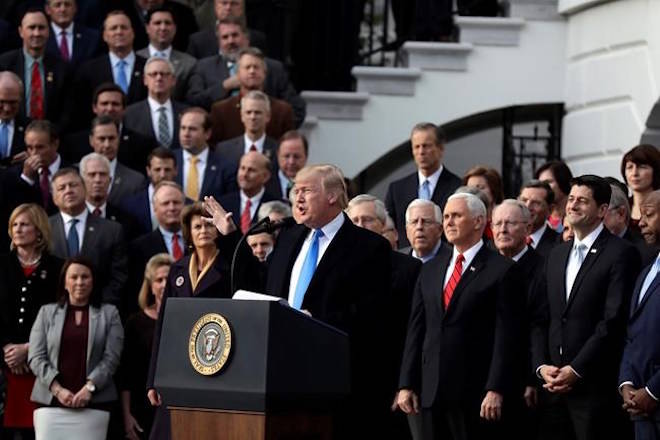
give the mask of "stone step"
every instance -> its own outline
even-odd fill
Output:
[[[369,94],[362,92],[338,92],[316,91],[303,91],[301,95],[307,104],[307,114],[318,119],[361,120],[364,106],[369,99]]]
[[[519,17],[527,20],[546,21],[552,21],[563,20],[563,18],[558,11],[558,0],[509,0],[510,8],[509,12],[511,17]]]
[[[404,66],[418,68],[424,70],[467,71],[467,57],[474,47],[469,43],[448,43],[430,42],[408,41],[402,46],[403,60]]]
[[[355,66],[352,70],[352,74],[357,80],[357,91],[373,94],[383,95],[414,96],[415,92],[415,85],[421,74],[421,70],[417,68],[376,67],[367,66]]]
[[[456,17],[455,22],[460,29],[460,38],[461,42],[470,43],[476,45],[503,46],[518,46],[520,39],[520,33],[526,21],[522,18],[484,17]]]

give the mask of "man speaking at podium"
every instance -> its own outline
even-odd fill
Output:
[[[282,231],[275,249],[270,256],[265,293],[287,299],[290,305],[348,333],[351,347],[351,399],[338,416],[333,437],[344,440],[355,438],[374,438],[380,424],[375,418],[389,408],[386,384],[380,379],[383,366],[381,362],[385,342],[379,327],[385,325],[380,312],[388,293],[390,274],[390,244],[380,235],[354,225],[343,211],[348,203],[343,175],[337,167],[330,165],[311,165],[297,172],[293,189],[293,210],[297,225]],[[212,208],[208,211],[217,219],[223,215]]]

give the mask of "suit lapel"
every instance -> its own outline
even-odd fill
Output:
[[[210,194],[214,192],[211,190],[214,185],[216,178],[218,168],[216,163],[213,159],[212,153],[210,150],[207,159],[207,164],[205,168],[204,175],[200,196],[204,194]]]
[[[632,316],[636,315],[643,307],[652,295],[653,295],[660,285],[660,272],[658,272],[653,280],[649,286],[641,302],[639,302],[639,296],[641,293],[641,287],[647,275],[650,270],[650,267],[649,270],[644,272],[644,276],[641,280],[639,288],[636,288],[635,293],[633,296],[634,303],[633,303],[631,308],[632,312]]]
[[[573,241],[570,241],[570,246],[564,246],[560,248],[558,252],[559,256],[559,260],[561,264],[556,268],[556,272],[553,277],[558,280],[559,288],[559,298],[562,309],[565,309],[567,303],[566,298],[567,297],[566,290],[566,268],[568,263],[568,259],[573,246]]]
[[[198,283],[197,287],[193,293],[196,296],[198,292],[205,291],[211,286],[219,281],[222,277],[221,271],[219,269],[223,264],[222,258],[220,254],[218,254],[214,262],[206,273]]]
[[[82,245],[80,254],[87,255],[95,249],[98,237],[99,229],[99,220],[94,215],[88,214],[84,232]]]
[[[431,260],[426,264],[432,264],[439,269],[433,272],[432,286],[430,286],[429,291],[432,292],[434,301],[438,308],[438,312],[441,319],[444,318],[445,313],[443,301],[444,283],[444,279],[449,265],[451,261],[453,250],[448,247],[441,247],[435,260]]]
[[[588,250],[584,260],[577,274],[570,293],[566,307],[567,310],[572,303],[575,295],[576,295],[581,284],[590,269],[603,252],[607,242],[608,232],[604,229],[603,229],[589,250]]]
[[[53,253],[56,255],[66,256],[68,253],[66,243],[66,236],[63,221],[61,216],[58,212],[53,218],[54,222],[53,232]]]
[[[345,217],[344,223],[337,232],[325,251],[318,265],[310,282],[305,296],[304,301],[308,298],[309,294],[315,291],[316,285],[327,278],[327,273],[341,264],[344,254],[351,248],[343,244],[351,242],[351,235],[350,227],[353,226],[351,220]]]
[[[291,230],[291,237],[287,244],[289,248],[284,250],[284,258],[278,259],[281,261],[286,262],[287,266],[281,269],[283,274],[281,284],[280,286],[275,285],[280,290],[277,292],[273,292],[287,300],[291,281],[291,272],[296,259],[301,249],[305,239],[311,230],[303,225]],[[270,264],[275,264],[272,260]],[[286,243],[282,242],[283,246]],[[278,239],[278,246],[280,243]]]
[[[100,310],[95,307],[89,306],[89,329],[88,333],[87,354],[87,365],[89,365],[90,358],[92,351],[93,344],[95,337],[96,330],[98,323]]]
[[[469,265],[464,271],[453,293],[452,297],[445,314],[445,317],[449,316],[458,306],[458,302],[462,294],[469,285],[484,266],[488,251],[486,244],[484,243]],[[441,297],[441,305],[443,301]]]

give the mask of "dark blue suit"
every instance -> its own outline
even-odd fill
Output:
[[[74,23],[73,32],[73,39],[72,52],[68,62],[71,66],[75,67],[80,65],[84,62],[91,59],[97,55],[101,46],[101,36],[99,32],[93,29]],[[62,61],[61,53],[59,47],[59,42],[60,36],[55,34],[51,27],[46,50],[52,56]]]
[[[136,221],[139,227],[138,234],[140,235],[145,234],[153,230],[152,226],[151,215],[149,204],[148,188],[146,188],[123,199],[120,207],[123,211],[131,213],[131,214]]]
[[[652,267],[652,263],[642,271],[636,282],[631,304],[626,343],[621,363],[619,378],[619,384],[628,381],[633,383],[634,388],[647,387],[654,396],[660,397],[660,274],[653,279],[640,304],[639,299],[641,288],[647,275]],[[634,418],[636,440],[656,439],[660,438],[660,410],[655,410],[650,424],[648,418]]]
[[[236,165],[232,163],[224,161],[210,150],[209,152],[201,189],[199,194],[201,199],[205,196],[212,196],[217,200],[223,195],[238,190],[236,179]],[[173,151],[176,157],[177,169],[177,173],[176,182],[185,189],[183,182],[183,150],[179,149]]]
[[[232,213],[232,217],[235,224],[240,227],[241,209],[240,191],[236,191],[222,196],[218,201],[225,210]],[[278,199],[265,191],[255,212],[255,216],[251,220],[251,224],[256,223],[258,210],[261,206],[261,204]]]

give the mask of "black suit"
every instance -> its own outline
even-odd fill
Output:
[[[628,227],[625,232],[622,238],[632,244],[637,250],[640,255],[642,267],[645,267],[653,262],[657,254],[658,250],[654,247],[649,245],[644,239],[640,232],[637,228]]]
[[[23,203],[35,203],[40,204],[41,199],[40,194],[27,184],[11,169],[4,169],[0,168],[0,223],[7,226],[12,211],[19,205]],[[7,251],[11,242],[7,233],[0,234],[0,235],[0,249]]]
[[[87,61],[78,68],[75,82],[76,86],[76,102],[82,103],[79,107],[77,115],[80,119],[76,127],[80,128],[88,126],[88,123],[92,118],[91,108],[94,90],[101,84],[107,82],[114,83],[113,68],[111,65],[109,54],[106,53],[96,58]],[[147,90],[143,82],[143,71],[146,60],[136,54],[133,69],[127,80],[130,81],[127,96],[127,104],[129,105],[147,98]]]
[[[203,29],[190,35],[188,44],[187,53],[198,59],[209,57],[218,54],[219,52],[218,40],[215,32],[215,28],[211,29]],[[264,53],[266,53],[266,38],[263,32],[253,29],[247,29],[250,37],[250,46],[259,48]]]
[[[101,290],[102,301],[119,306],[121,302],[123,289],[127,279],[127,263],[125,239],[121,225],[113,221],[88,214],[83,237],[78,237],[83,243],[79,254],[91,260],[95,270],[94,285]],[[67,241],[62,217],[59,213],[48,218],[51,229],[52,245],[53,254],[64,259],[68,258]]]
[[[61,125],[66,126],[68,122],[68,113],[70,101],[68,97],[69,84],[70,80],[69,76],[70,72],[66,64],[46,52],[42,59],[43,63],[44,118]],[[27,75],[31,75],[31,72],[25,72],[25,58],[22,48],[0,55],[0,71],[7,70],[14,72],[26,85],[26,81]],[[24,98],[21,104],[20,114],[26,118],[29,116],[26,112],[26,104],[29,100],[28,89],[24,88]]]
[[[118,206],[121,204],[124,198],[138,192],[147,185],[147,180],[144,175],[137,172],[120,163],[117,162],[114,175],[112,179],[110,190],[108,197],[108,202]]]
[[[561,242],[561,238],[559,233],[558,233],[549,226],[546,226],[546,229],[542,235],[537,246],[534,249],[538,254],[546,259],[550,252],[555,246]]]
[[[151,110],[148,102],[146,99],[135,103],[127,107],[124,117],[124,124],[127,129],[140,135],[144,138],[147,138],[152,145],[159,144],[157,136],[157,130],[158,120],[152,120]],[[168,147],[172,149],[180,148],[179,137],[179,114],[189,106],[185,104],[175,101],[171,101],[172,111],[171,143]]]
[[[217,199],[223,195],[229,193],[238,189],[236,181],[236,165],[223,160],[216,154],[209,150],[208,159],[205,170],[202,185],[199,192],[200,200],[205,196],[210,195]],[[186,186],[183,181],[183,169],[184,163],[182,149],[174,150],[177,163],[177,171],[176,182],[185,190]]]
[[[524,296],[518,270],[514,263],[483,245],[463,273],[446,311],[443,302],[443,288],[445,275],[452,258],[452,248],[443,245],[437,256],[422,267],[414,294],[401,370],[399,386],[421,394],[426,438],[439,438],[441,427],[439,421],[450,417],[459,428],[452,430],[455,438],[482,439],[502,429],[496,424],[487,424],[479,419],[480,405],[487,391],[495,391],[504,396],[503,415],[508,413],[507,401],[514,401],[521,391],[517,385],[522,369],[519,361],[523,350],[522,341]],[[455,433],[464,430],[464,436]]]
[[[305,294],[301,308],[309,311],[313,317],[345,331],[349,334],[351,345],[352,394],[350,403],[344,408],[349,414],[343,416],[358,418],[351,425],[343,424],[337,428],[344,428],[350,432],[336,432],[336,438],[361,438],[378,428],[372,419],[378,411],[387,408],[392,398],[386,385],[380,381],[381,375],[373,373],[382,370],[383,353],[381,347],[385,342],[383,336],[385,327],[380,311],[384,306],[382,298],[389,290],[390,257],[391,249],[388,242],[380,236],[354,225],[346,215],[342,214],[345,220],[320,260]],[[297,225],[280,233],[277,244],[269,260],[266,293],[288,299],[290,283],[298,280],[291,280],[292,267],[310,230],[303,225]],[[362,431],[366,424],[371,431]]]
[[[18,116],[13,120],[13,126],[14,130],[10,145],[9,156],[5,158],[0,162],[0,166],[11,166],[11,158],[19,153],[25,151],[25,143],[24,139],[25,129],[30,121],[28,118],[25,118],[20,115],[16,115]]]
[[[91,59],[98,54],[101,46],[101,34],[96,30],[74,23],[73,32],[73,36],[72,53],[70,53],[68,63],[74,68],[80,65],[84,62]],[[55,34],[54,30],[51,28],[46,50],[49,54],[60,61],[64,61],[59,48],[60,36]]]
[[[240,220],[242,212],[241,209],[240,191],[235,191],[224,195],[218,200],[225,210],[232,213],[232,217],[235,224],[240,227]],[[256,223],[258,211],[262,204],[277,199],[268,192],[264,192],[255,212],[254,216],[251,220],[251,224]]]
[[[137,300],[140,288],[142,284],[144,276],[144,271],[147,263],[151,257],[159,253],[169,253],[163,236],[158,228],[137,238],[129,244],[129,277],[126,289],[127,294],[125,295],[126,301],[124,306],[127,316],[138,309],[138,305]],[[182,250],[186,247],[182,244]]]
[[[217,144],[215,148],[215,153],[223,159],[234,163],[239,164],[241,158],[245,152],[245,139],[243,135],[223,141]],[[277,141],[269,137],[266,136],[263,147],[263,153],[271,162],[271,173],[277,173]]]
[[[419,181],[417,171],[405,177],[390,184],[386,197],[385,203],[387,210],[394,222],[399,235],[399,247],[403,248],[410,245],[406,236],[405,221],[405,212],[407,207],[411,201],[418,198]],[[433,193],[430,199],[443,210],[448,197],[461,185],[461,180],[444,166]]]
[[[560,244],[551,251],[546,264],[546,286],[548,310],[548,321],[539,324],[540,328],[532,333],[533,365],[535,369],[544,364],[562,367],[569,364],[581,377],[570,392],[562,395],[550,395],[546,391],[540,396],[547,402],[542,409],[541,430],[546,438],[557,439],[575,435],[580,439],[618,438],[624,428],[617,390],[617,374],[624,341],[625,324],[635,279],[640,267],[639,255],[631,245],[603,229],[589,250],[577,274],[568,299],[566,293],[566,269],[573,246],[573,241]]]
[[[105,218],[121,224],[123,228],[125,237],[129,241],[134,239],[141,234],[141,229],[136,219],[131,213],[111,204],[106,204]]]

